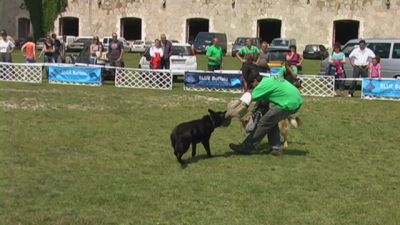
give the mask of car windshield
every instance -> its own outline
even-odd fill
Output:
[[[309,52],[313,52],[318,51],[318,46],[316,45],[308,45],[305,47],[305,51]]]
[[[45,42],[46,39],[44,38],[40,38],[36,41],[39,42]]]
[[[93,40],[90,38],[80,38],[75,41],[76,42],[83,43]]]
[[[103,40],[103,44],[108,44],[110,42],[111,38],[104,38]]]
[[[143,44],[143,41],[137,40],[133,42],[133,44],[138,45]]]
[[[198,35],[197,34],[195,41],[196,42],[198,42],[203,43],[207,41],[211,41],[212,39],[215,35],[210,33],[203,33]]]
[[[239,38],[237,39],[236,39],[235,43],[236,45],[240,45],[244,46],[246,44],[246,40],[249,38]],[[258,39],[256,38],[250,38],[251,42],[252,40],[253,45],[258,45]]]
[[[271,46],[289,46],[289,42],[288,40],[276,39],[271,42]]]
[[[274,61],[285,61],[286,59],[286,51],[269,51],[267,53],[268,55],[268,59]]]
[[[351,52],[354,48],[358,47],[360,45],[357,43],[350,43],[344,47],[342,51],[345,55],[347,58]]]
[[[172,49],[172,55],[176,55],[191,56],[193,55],[192,49],[188,46],[173,46]]]

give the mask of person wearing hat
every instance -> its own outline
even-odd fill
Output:
[[[2,30],[0,33],[1,33],[0,44],[0,62],[7,62],[11,63],[12,61],[11,53],[12,53],[15,47],[14,43],[7,38],[7,34],[5,30]]]
[[[246,114],[248,108],[252,101],[265,101],[269,102],[269,109],[260,119],[256,127],[246,138],[241,144],[230,144],[229,147],[235,152],[244,154],[252,152],[267,134],[268,137],[269,151],[272,155],[280,155],[283,153],[280,141],[280,131],[278,125],[279,121],[288,117],[297,112],[303,103],[303,99],[298,88],[289,82],[281,75],[266,77],[261,76],[256,66],[247,66],[242,72],[245,83],[245,89],[246,91],[239,100],[236,100],[228,104],[226,117],[238,117],[240,118]],[[290,70],[290,68],[285,69]]]

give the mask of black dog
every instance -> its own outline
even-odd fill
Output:
[[[186,153],[189,148],[190,144],[192,144],[192,157],[196,156],[196,144],[201,142],[206,150],[209,157],[211,157],[211,154],[209,141],[212,133],[214,129],[222,125],[227,121],[225,118],[225,112],[215,112],[209,109],[209,115],[205,115],[200,119],[182,123],[175,127],[172,132],[170,137],[172,146],[174,149],[174,153],[178,160],[182,165],[183,161],[181,159],[184,153]]]

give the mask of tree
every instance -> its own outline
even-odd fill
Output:
[[[24,0],[26,6],[30,14],[30,18],[32,23],[33,29],[33,34],[36,39],[42,36],[50,31],[54,29],[54,21],[60,13],[64,12],[68,4],[68,0]]]

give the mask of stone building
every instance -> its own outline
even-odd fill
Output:
[[[351,38],[364,37],[400,37],[400,16],[400,0],[256,0],[69,0],[67,9],[54,21],[54,31],[61,35],[87,35],[110,36],[114,30],[128,40],[140,39],[145,40],[152,40],[159,37],[160,33],[166,33],[168,38],[186,42],[194,39],[197,33],[201,31],[220,32],[226,33],[230,44],[238,36],[257,36],[264,40],[269,41],[276,37],[295,38],[300,49],[307,43],[320,43],[330,47],[336,40],[343,44]],[[26,36],[31,30],[29,14],[26,10],[22,0],[2,0],[0,7],[0,15],[5,15],[5,19],[0,20],[0,26],[17,38]]]
[[[31,33],[32,29],[29,13],[26,9],[26,7],[23,0],[1,0],[0,5],[0,16],[1,14],[0,23],[0,29],[5,29],[9,35],[11,35],[15,39],[24,39]]]

